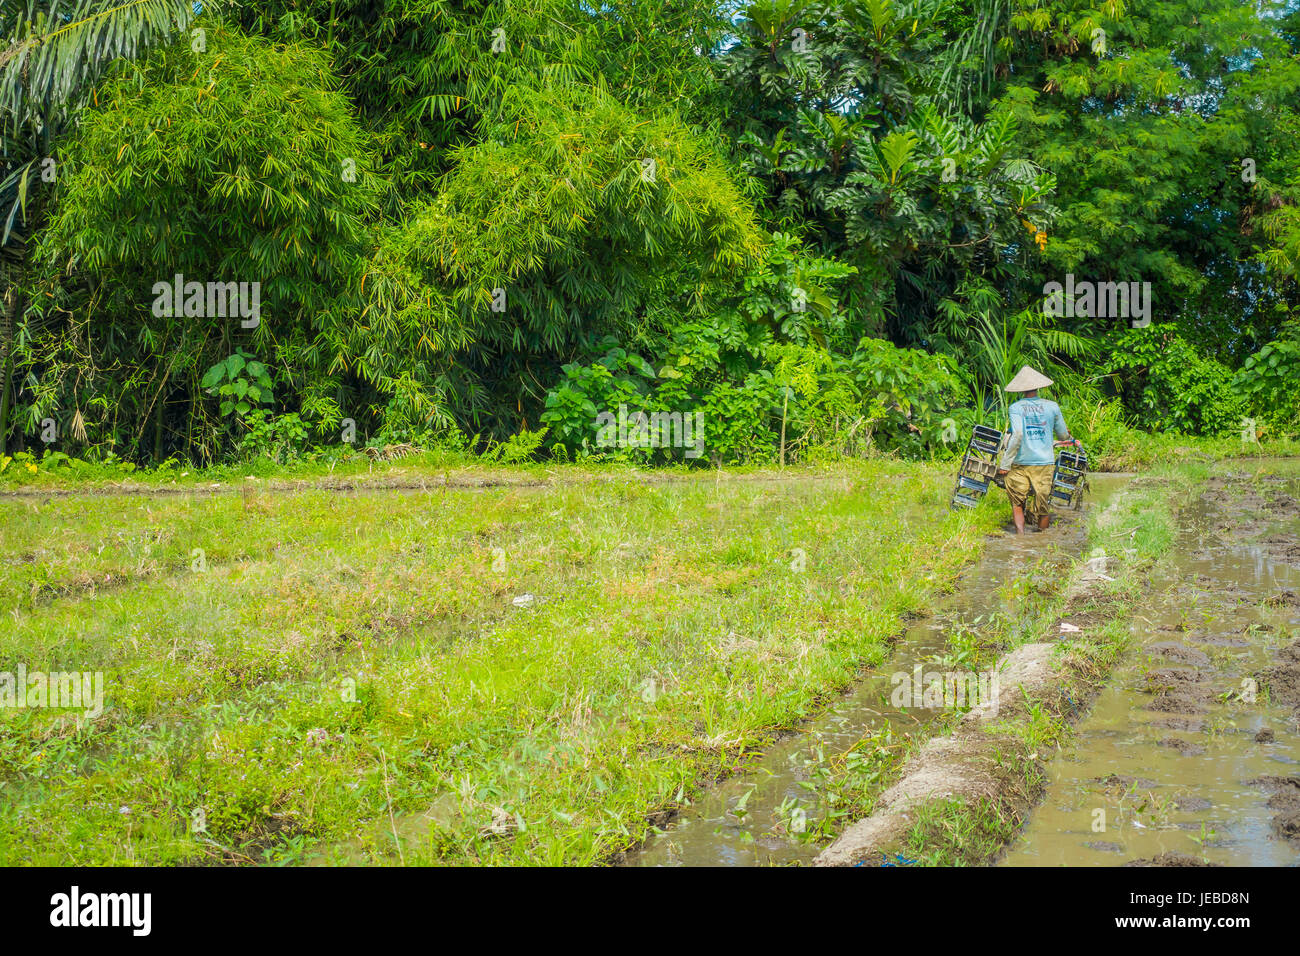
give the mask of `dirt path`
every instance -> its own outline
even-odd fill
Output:
[[[434,470],[397,469],[377,473],[307,479],[265,479],[253,476],[237,481],[164,485],[120,483],[102,485],[84,484],[65,487],[29,486],[0,489],[0,499],[41,499],[83,497],[157,497],[268,494],[286,494],[314,491],[331,491],[355,494],[375,492],[436,492],[443,489],[477,490],[571,486],[621,486],[630,483],[652,485],[660,484],[843,481],[845,476],[837,473],[812,474],[796,469],[781,471],[733,472],[717,470],[676,473],[637,470],[564,473],[548,471],[540,474],[506,469],[496,472],[472,469]]]
[[[156,497],[269,494],[287,494],[310,491],[332,491],[355,494],[374,492],[430,492],[444,489],[469,490],[571,486],[617,486],[631,483],[651,485],[711,482],[720,483],[843,481],[844,476],[831,470],[823,474],[811,474],[802,468],[731,471],[723,469],[697,470],[687,473],[608,466],[592,471],[572,471],[564,469],[472,468],[461,467],[444,469],[394,466],[373,472],[305,479],[247,477],[219,482],[193,482],[170,485],[127,482],[99,484],[84,483],[65,486],[28,486],[0,488],[0,500],[87,497]],[[1107,473],[1109,479],[1131,478],[1131,473]]]
[[[1300,622],[1300,482],[1265,476],[1213,479],[1183,513],[1171,564],[1152,582],[1153,592],[1133,616],[1132,646],[1078,729],[1075,750],[1050,765],[1046,800],[1003,862],[1007,865],[1295,865],[1300,856],[1300,645],[1294,634]]]

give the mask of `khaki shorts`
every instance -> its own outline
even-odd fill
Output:
[[[1005,486],[1012,505],[1024,507],[1031,490],[1035,498],[1030,514],[1035,518],[1049,513],[1049,504],[1055,465],[1012,465],[1005,477]]]

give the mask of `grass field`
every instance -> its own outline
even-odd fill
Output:
[[[735,766],[743,754],[799,720],[884,654],[889,639],[972,559],[1006,510],[1005,500],[971,515],[947,510],[952,468],[885,462],[787,473],[699,474],[672,481],[606,481],[579,469],[555,469],[548,485],[350,493],[339,489],[268,493],[37,497],[0,498],[0,670],[103,672],[105,710],[94,720],[50,709],[0,708],[0,864],[401,862],[584,863],[603,861],[643,836],[650,817]]]

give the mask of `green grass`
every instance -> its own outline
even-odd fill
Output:
[[[1004,502],[968,515],[947,510],[952,468],[884,462],[769,475],[681,474],[672,482],[638,483],[575,469],[550,486],[350,494],[321,488],[289,494],[31,497],[0,499],[0,613],[5,631],[0,670],[103,671],[107,709],[94,721],[45,709],[0,709],[0,864],[163,864],[205,862],[593,863],[641,839],[648,817],[736,767],[746,753],[816,711],[864,667],[881,661],[904,616],[929,604],[1005,514]]]
[[[1014,809],[984,797],[975,800],[947,799],[929,801],[917,808],[913,825],[908,831],[902,855],[906,864],[924,866],[957,866],[981,863],[995,856],[1014,835],[1024,820]]]
[[[1099,442],[1085,442],[1093,470],[1115,472],[1143,471],[1171,464],[1193,464],[1224,460],[1242,460],[1280,458],[1300,456],[1300,442],[1285,438],[1243,442],[1239,435],[1216,438],[1197,438],[1171,433],[1150,433],[1124,428],[1116,434],[1107,435]]]
[[[659,480],[698,478],[708,467],[681,465],[645,467],[611,463],[572,464],[552,459],[505,466],[454,448],[418,449],[396,460],[373,459],[360,449],[340,445],[319,448],[282,465],[265,456],[201,467],[173,459],[146,468],[117,460],[92,462],[40,450],[9,456],[0,453],[0,493],[47,491],[60,494],[96,488],[126,488],[164,492],[197,491],[229,492],[250,486],[292,487],[307,483],[317,486],[405,487],[446,482],[471,486],[487,484],[528,484],[555,479],[588,482],[618,481],[649,473]],[[1246,443],[1239,436],[1197,438],[1169,433],[1146,433],[1115,423],[1091,433],[1085,416],[1077,424],[1095,471],[1136,471],[1173,463],[1192,463],[1234,459],[1300,457],[1300,442],[1283,438]],[[727,467],[730,476],[777,472],[777,468],[760,464]],[[955,470],[957,455],[955,448],[947,466]]]

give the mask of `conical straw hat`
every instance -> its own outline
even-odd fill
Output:
[[[1046,387],[1053,384],[1052,380],[1026,364],[1020,370],[1012,380],[1004,389],[1009,392],[1024,392]]]

